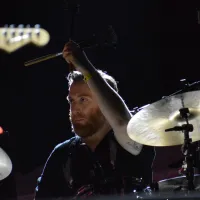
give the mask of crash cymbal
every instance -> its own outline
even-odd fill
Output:
[[[0,180],[2,180],[6,178],[11,173],[12,169],[12,163],[9,157],[6,153],[1,147],[0,149]]]
[[[145,145],[156,146],[167,146],[180,145],[184,143],[184,135],[182,131],[175,131],[165,132],[165,130],[171,128],[185,124],[185,120],[182,119],[179,112],[179,109],[183,108],[182,102],[184,102],[184,107],[188,108],[190,112],[189,118],[189,123],[193,125],[194,129],[193,132],[190,132],[189,135],[193,142],[200,140],[200,91],[191,91],[193,92],[188,92],[168,97],[166,97],[163,99],[147,106],[134,115],[128,124],[127,129],[128,134],[131,139],[137,142]]]

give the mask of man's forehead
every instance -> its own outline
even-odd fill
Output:
[[[72,84],[69,89],[69,96],[82,95],[87,95],[91,94],[91,92],[88,86],[84,81],[82,81],[73,83]]]

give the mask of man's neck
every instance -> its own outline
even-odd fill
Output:
[[[93,151],[95,151],[96,148],[99,144],[109,132],[111,129],[110,125],[106,124],[103,127],[94,134],[93,135],[86,138],[83,138],[82,141]]]

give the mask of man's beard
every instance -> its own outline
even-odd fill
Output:
[[[83,116],[84,120],[84,123],[80,123],[74,122],[75,123],[71,122],[74,121],[70,119],[71,123],[72,131],[79,136],[83,138],[85,138],[89,137],[93,135],[102,127],[105,122],[106,119],[105,118],[101,112],[100,110],[95,112],[94,112],[90,115],[86,117],[87,116]]]

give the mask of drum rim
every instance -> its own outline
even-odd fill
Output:
[[[186,178],[186,175],[182,175],[184,176],[177,176],[172,178],[166,179],[165,179],[158,181],[158,183],[162,183],[167,181],[181,179],[182,178]],[[194,177],[196,177],[200,176],[200,174],[194,174]]]

